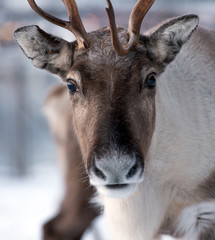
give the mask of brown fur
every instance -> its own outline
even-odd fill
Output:
[[[203,231],[200,236],[200,239],[198,240],[214,240],[215,232],[215,225],[212,225],[211,228],[208,229],[208,228]]]
[[[209,199],[214,199],[215,197],[215,171],[212,171],[208,178],[202,183],[198,190],[198,193],[200,189],[200,193],[201,192],[204,199],[206,199],[204,198],[211,200]]]
[[[111,122],[111,115],[114,119],[116,117],[122,122],[127,123],[127,128],[135,138],[131,139],[132,143],[145,147],[140,151],[147,152],[148,145],[145,143],[150,142],[151,135],[148,132],[153,132],[153,121],[148,122],[148,119],[153,119],[154,111],[151,104],[155,95],[155,91],[147,89],[143,90],[148,74],[154,69],[155,63],[150,60],[145,58],[146,50],[144,47],[138,50],[142,53],[138,53],[134,50],[129,53],[129,56],[123,57],[118,57],[111,48],[110,35],[109,29],[102,32],[95,32],[91,37],[92,46],[90,52],[78,52],[74,56],[74,64],[71,71],[79,71],[81,74],[81,82],[83,87],[81,90],[85,98],[80,98],[80,96],[74,96],[71,98],[72,102],[71,110],[74,117],[73,119],[77,136],[79,140],[83,155],[84,161],[87,162],[93,146],[98,149],[98,143],[106,145],[110,145],[111,136],[107,134],[115,124]],[[138,122],[133,120],[138,118],[145,119],[145,124],[139,125]],[[92,133],[96,132],[96,129],[104,129],[104,131],[100,130],[101,135],[91,136]],[[137,96],[132,93],[143,91],[143,95],[137,100]],[[116,109],[119,112],[125,112],[126,118],[117,115]],[[76,118],[75,116],[79,116],[78,112],[88,112],[85,116]],[[145,71],[142,76],[141,72],[143,63],[145,63]],[[141,109],[145,105],[145,110],[141,116]],[[126,33],[123,29],[120,36],[122,37]],[[107,122],[108,118],[110,121],[107,128]],[[136,115],[136,111],[140,113],[139,115]],[[87,66],[84,62],[88,62]],[[120,69],[124,69],[123,73]],[[132,122],[132,126],[128,125]],[[146,79],[143,82],[142,78]],[[88,162],[89,166],[92,164]],[[104,119],[106,120],[104,125]]]
[[[52,219],[44,225],[44,239],[49,240],[80,240],[83,233],[90,225],[93,219],[100,213],[89,203],[89,199],[93,197],[93,189],[89,185],[88,177],[83,165],[82,157],[80,151],[74,132],[71,126],[71,118],[65,106],[68,104],[68,94],[67,89],[63,86],[59,86],[52,91],[48,97],[45,104],[45,109],[52,131],[57,142],[60,163],[64,166],[65,186],[65,194],[58,214]],[[56,120],[52,114],[56,114]]]

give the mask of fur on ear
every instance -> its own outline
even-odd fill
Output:
[[[183,44],[189,39],[193,32],[197,27],[199,22],[199,19],[197,15],[189,14],[190,15],[185,15],[171,20],[165,23],[149,36],[149,47],[152,51],[155,56],[156,60],[161,63],[167,64],[171,62],[175,57],[180,50]]]
[[[62,39],[47,33],[39,28],[38,26],[33,25],[29,26],[22,27],[18,29],[14,32],[14,37],[17,42],[27,57],[31,59],[34,66],[38,68],[45,69],[50,72],[62,76],[68,71],[71,66],[72,62],[72,54],[73,50],[72,48],[72,44]]]

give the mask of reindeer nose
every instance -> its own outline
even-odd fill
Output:
[[[103,157],[99,159],[95,158],[92,166],[90,170],[90,176],[91,184],[97,186],[101,185],[112,186],[117,186],[121,185],[122,186],[126,184],[135,183],[139,182],[142,180],[142,176],[143,168],[141,163],[136,157],[128,155],[123,155],[115,154],[117,155]]]

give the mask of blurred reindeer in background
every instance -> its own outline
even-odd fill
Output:
[[[15,37],[24,52],[32,61],[35,66],[59,75],[67,85],[68,91],[63,88],[54,91],[47,101],[46,106],[52,129],[59,143],[59,151],[65,160],[67,192],[59,216],[45,226],[45,239],[80,239],[80,235],[96,215],[94,209],[88,209],[89,213],[85,212],[88,200],[92,195],[92,190],[86,191],[88,183],[79,181],[87,176],[80,167],[81,160],[84,163],[90,183],[97,188],[111,231],[111,239],[122,240],[147,240],[160,239],[163,233],[185,240],[215,240],[215,152],[214,148],[215,136],[215,99],[214,95],[215,89],[215,32],[201,28],[197,28],[199,20],[196,15],[190,14],[166,21],[146,35],[140,35],[140,27],[144,17],[154,1],[150,0],[139,0],[130,14],[128,29],[116,27],[114,11],[111,2],[107,0],[108,6],[107,10],[110,26],[90,33],[86,32],[80,18],[75,0],[63,0],[68,10],[69,21],[64,21],[50,15],[37,6],[34,0],[28,0],[31,6],[39,15],[52,22],[71,31],[78,40],[71,43],[46,33],[37,26],[28,26],[16,30]]]
[[[44,225],[44,239],[49,240],[61,240],[59,239],[79,240],[84,232],[90,225],[92,221],[100,212],[90,203],[90,200],[93,196],[93,190],[90,186],[87,174],[83,162],[79,146],[71,122],[72,118],[71,114],[68,110],[67,104],[69,100],[69,95],[66,86],[59,86],[52,91],[47,98],[44,108],[45,113],[48,119],[50,127],[57,144],[60,164],[64,173],[65,181],[65,186],[66,186],[64,198],[59,212],[57,216]]]

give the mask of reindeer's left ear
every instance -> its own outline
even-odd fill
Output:
[[[150,51],[151,49],[153,53],[153,54],[158,62],[162,63],[167,64],[172,61],[180,50],[182,46],[189,38],[193,32],[197,27],[199,22],[199,20],[198,16],[194,15],[186,15],[181,17],[173,19],[159,27],[156,31],[149,36],[149,40],[148,42]]]
[[[54,36],[45,32],[37,26],[33,25],[34,26],[28,26],[17,29],[14,34],[14,37],[21,48],[27,57],[32,60],[33,65],[38,68],[44,69],[52,73],[60,75],[61,77],[65,77],[64,76],[71,66],[72,62],[72,47],[70,43],[60,38]]]

